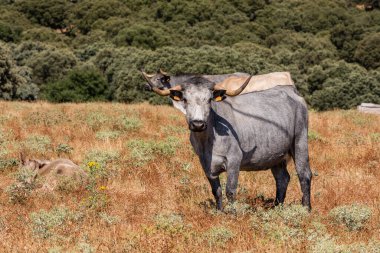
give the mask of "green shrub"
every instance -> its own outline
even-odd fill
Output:
[[[31,69],[26,66],[17,66],[16,62],[14,61],[11,48],[0,40],[0,99],[10,100],[15,99],[32,100],[36,99],[39,91],[38,87],[33,83],[31,75]]]
[[[61,144],[58,144],[56,148],[56,152],[59,154],[63,153],[68,154],[72,153],[73,149],[70,145],[63,143],[59,143]]]
[[[51,141],[49,136],[35,134],[28,137],[27,138],[24,142],[24,146],[30,150],[41,153],[45,153],[49,148],[51,144]]]
[[[334,240],[328,236],[324,236],[326,237],[318,238],[318,239],[316,243],[311,247],[311,252],[314,253],[331,253],[342,252],[342,250],[340,246],[336,244]]]
[[[118,160],[120,156],[119,152],[114,150],[103,150],[93,149],[95,150],[91,150],[86,154],[85,161],[86,164],[90,162],[94,162],[99,163],[100,166],[103,167],[108,163]]]
[[[116,139],[120,136],[120,132],[118,131],[100,131],[96,133],[96,138],[102,140],[112,140]]]
[[[10,202],[14,204],[18,203],[19,204],[25,204],[32,192],[37,186],[36,175],[36,171],[31,170],[26,168],[20,168],[16,174],[15,175],[15,180],[16,182],[7,187],[6,191]]]
[[[361,64],[367,68],[374,69],[380,67],[380,49],[378,45],[380,44],[380,32],[375,33],[367,35],[368,36],[364,37],[362,41],[360,41],[356,49],[354,58]]]
[[[204,236],[210,246],[222,246],[227,242],[232,239],[235,235],[231,230],[223,226],[216,226],[218,227],[213,227],[206,232],[205,231]]]
[[[80,251],[84,253],[92,253],[96,252],[96,251],[93,246],[89,245],[91,244],[84,242],[80,242],[82,243],[79,243],[77,247],[79,251]]]
[[[22,30],[20,27],[8,24],[0,20],[0,40],[2,40],[6,42],[18,42],[21,36],[20,37]]]
[[[182,216],[178,214],[173,213],[171,214],[159,214],[154,217],[156,228],[159,230],[161,230],[171,234],[182,233],[185,229],[185,225]]]
[[[83,189],[84,182],[85,182],[84,178],[76,179],[71,177],[65,176],[60,176],[59,178],[55,189],[56,189],[61,192],[65,193],[69,193],[77,191]]]
[[[334,222],[338,224],[344,225],[351,231],[359,230],[363,229],[371,217],[373,211],[368,207],[364,205],[354,204],[350,204],[352,205],[348,205],[340,206],[336,207],[330,211],[329,215]]]
[[[111,120],[111,118],[103,113],[95,111],[96,112],[92,112],[87,115],[86,120],[87,125],[89,125],[94,131],[98,130],[107,122]]]
[[[21,11],[27,15],[33,22],[36,22],[44,26],[50,27],[54,29],[67,27],[65,22],[68,16],[68,11],[70,3],[69,1],[61,0],[51,0],[47,1],[43,0],[23,0],[18,2],[18,5]]]
[[[84,1],[80,1],[75,7],[72,11],[75,20],[77,21],[78,27],[82,33],[86,34],[90,32],[95,22],[99,20],[106,20],[111,17],[116,16],[121,16],[126,17],[130,12],[130,11],[126,4],[124,4],[120,1],[115,0],[111,0],[106,2],[99,0],[86,0]]]
[[[156,141],[148,140],[150,141],[136,140],[132,140],[127,143],[127,146],[130,150],[130,155],[132,159],[132,164],[136,166],[141,166],[152,160],[157,156],[170,156],[174,154],[178,145],[178,140],[174,137],[170,137],[163,141]]]
[[[300,205],[281,206],[281,205],[269,210],[264,210],[259,212],[258,215],[260,217],[262,221],[267,222],[276,222],[274,221],[280,222],[291,227],[300,227],[309,215],[308,209]]]
[[[70,70],[76,66],[77,60],[74,54],[68,49],[61,49],[53,47],[45,47],[40,51],[34,52],[34,49],[31,53],[31,57],[25,59],[26,66],[30,67],[33,72],[33,82],[39,85],[42,85],[51,82],[57,82],[65,76],[68,72]]]
[[[265,233],[270,238],[277,241],[281,242],[285,242],[293,244],[297,244],[305,240],[309,236],[316,236],[311,234],[316,234],[318,237],[320,234],[317,230],[305,231],[302,226],[305,222],[309,215],[308,210],[304,207],[300,205],[292,205],[290,206],[278,206],[273,209],[269,210],[260,210],[253,215],[251,219],[252,228],[260,233]]]
[[[113,225],[119,222],[120,221],[120,217],[115,215],[116,216],[108,215],[107,213],[103,212],[99,214],[100,218],[108,225]]]
[[[322,139],[319,133],[315,131],[311,130],[309,130],[308,133],[308,139],[311,141],[320,140]]]
[[[129,117],[124,116],[121,120],[121,128],[125,130],[130,131],[138,130],[142,125],[142,123],[140,119],[136,117]]]
[[[5,170],[5,169],[14,167],[18,165],[19,165],[19,161],[17,159],[13,158],[4,158],[0,157],[0,171]],[[1,149],[1,145],[0,147]]]
[[[251,214],[253,211],[252,207],[248,204],[243,202],[237,201],[236,200],[233,204],[229,203],[228,204],[224,209],[225,212],[228,213],[239,215],[242,215]]]
[[[44,95],[46,99],[52,102],[73,102],[96,101],[101,101],[106,100],[107,88],[106,82],[103,77],[100,73],[93,69],[79,69],[75,70],[72,70],[65,79],[52,83],[48,84],[44,90]]]
[[[39,210],[41,211],[31,213],[30,216],[31,227],[34,235],[37,237],[45,239],[49,238],[55,235],[60,230],[62,231],[66,223],[71,221],[73,222],[77,222],[82,219],[83,214],[72,211],[67,208],[63,207],[57,207],[48,211],[46,210]]]

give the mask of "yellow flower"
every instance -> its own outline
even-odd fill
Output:
[[[100,190],[104,191],[105,190],[108,188],[105,186],[100,186],[99,189]]]
[[[89,161],[91,162],[88,162],[87,166],[88,164],[88,167],[98,167],[98,163],[94,161]]]

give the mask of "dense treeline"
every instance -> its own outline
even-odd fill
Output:
[[[219,1],[203,0],[186,1],[120,0],[0,0],[0,99],[15,99],[32,100],[41,98],[56,102],[106,100],[133,102],[148,100],[152,102],[166,102],[143,90],[139,70],[143,67],[149,72],[162,68],[173,74],[184,73],[197,73],[212,74],[236,72],[245,72],[256,74],[277,71],[290,71],[299,89],[313,108],[323,110],[334,108],[351,108],[362,102],[380,103],[380,13],[378,1],[318,0],[312,1],[290,0],[223,0]],[[371,11],[360,10],[362,4]]]

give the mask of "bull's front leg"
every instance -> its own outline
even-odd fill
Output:
[[[238,183],[238,179],[240,170],[240,168],[238,164],[236,164],[228,167],[226,171],[227,173],[226,193],[226,194],[229,204],[233,204],[234,203],[236,199],[236,195]]]
[[[212,192],[215,198],[216,204],[216,208],[221,211],[223,210],[222,197],[222,190],[220,182],[219,177],[209,177],[209,176],[207,177],[212,188]]]

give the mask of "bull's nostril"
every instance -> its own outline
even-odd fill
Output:
[[[204,121],[198,120],[194,120],[190,122],[190,128],[193,130],[204,130],[206,127],[206,123]]]

